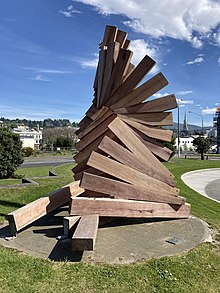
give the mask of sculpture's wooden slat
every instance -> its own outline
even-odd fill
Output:
[[[96,114],[99,110],[93,103],[88,110],[87,109],[86,116],[90,118],[93,120],[95,120],[91,118],[93,117],[92,116]]]
[[[88,167],[87,168],[80,172],[74,174],[73,176],[76,181],[81,180],[83,173],[84,172],[86,172],[92,174],[99,175],[103,175],[104,173],[100,170],[94,168]]]
[[[142,201],[138,201],[118,199],[109,199],[105,198],[101,199],[97,198],[98,199],[77,198],[73,198],[71,205],[71,214],[74,215],[82,214],[83,215],[96,213],[102,216],[124,217],[147,218],[188,218],[190,213],[190,205],[186,204],[180,206],[170,205],[166,203],[146,202]]]
[[[117,27],[113,26],[106,26],[103,39],[102,46],[108,46],[109,44],[110,43],[115,42],[118,29]]]
[[[154,169],[150,164],[146,164],[143,160],[141,160],[136,156],[128,150],[114,141],[110,138],[106,136],[105,136],[98,146],[98,149],[102,150],[104,152],[121,163],[127,166],[132,166],[132,168],[149,176],[159,180],[170,185],[174,187],[175,185],[175,181],[169,176],[170,177],[164,176],[164,174],[158,169]]]
[[[111,131],[107,130],[106,132],[91,143],[81,151],[78,153],[73,157],[76,162],[79,163],[88,158],[91,153],[94,149],[95,152],[98,148],[99,143],[100,143],[104,136],[107,136],[113,138],[114,136],[114,135]]]
[[[115,110],[115,109],[123,107],[126,107],[138,104],[142,102],[154,94],[158,91],[165,87],[168,83],[167,79],[166,79],[162,73],[159,73],[153,77],[131,92],[127,95],[123,96],[119,99],[112,105],[111,104],[111,109]],[[131,76],[135,71],[135,68],[132,74],[131,72]]]
[[[127,39],[126,39],[124,44],[122,48],[124,49],[128,49],[130,45],[131,41]]]
[[[159,142],[158,142],[153,139],[148,137],[142,133],[135,131],[137,136],[150,151],[161,160],[164,161],[168,161],[170,158],[172,154],[172,151],[164,146],[164,145]]]
[[[126,72],[125,73],[123,77],[123,81],[124,83],[125,79],[127,79],[130,74],[132,73],[135,68],[135,65],[131,63],[130,63],[128,67]]]
[[[127,33],[127,32],[120,30],[118,30],[117,33],[116,38],[116,42],[118,42],[122,48],[124,45],[128,34]]]
[[[81,216],[69,216],[67,217],[63,217],[63,235],[65,235],[67,237],[72,236],[73,232],[72,234],[71,232],[78,221],[79,221],[80,217]]]
[[[91,174],[84,173],[80,183],[80,186],[86,190],[93,191],[100,193],[108,194],[113,196],[117,199],[128,199],[148,201],[155,202],[160,202],[181,205],[185,203],[183,198],[171,195],[167,192],[161,192],[157,190],[150,187],[146,188],[138,186],[135,186],[130,184],[99,176]]]
[[[102,115],[96,117],[98,118],[94,120],[88,127],[83,130],[78,134],[78,138],[81,139],[95,128],[105,121],[108,117],[112,115],[114,113],[109,109],[107,107],[107,111],[105,107],[104,107],[99,111],[101,112],[102,111],[105,113]],[[98,113],[100,114],[102,113]]]
[[[113,69],[118,58],[120,48],[120,44],[117,42],[116,42],[109,44],[109,45],[107,49],[106,62],[104,76],[102,88],[102,92],[100,100],[100,105],[104,105],[107,102],[108,98],[107,92],[108,92],[107,88],[109,83],[110,82]]]
[[[123,49],[121,49],[116,63],[113,69],[112,74],[110,80],[106,89],[105,95],[104,102],[108,105],[109,98],[117,89],[121,84],[123,80],[123,77],[128,68],[133,53],[131,51]]]
[[[96,127],[86,135],[75,145],[76,149],[80,151],[83,149],[98,138],[100,136],[107,131],[109,123],[110,123],[114,120],[116,116],[114,115],[112,115],[109,117],[104,121]]]
[[[168,171],[168,169],[155,157],[154,156],[150,151],[137,137],[129,126],[119,118],[118,117],[114,119],[114,121],[109,124],[109,128],[126,146],[132,152],[138,157],[142,160],[145,161],[156,170],[161,170],[161,173],[165,175],[163,176],[173,177],[172,173]]]
[[[170,142],[172,138],[173,132],[173,131],[160,128],[152,127],[145,125],[142,124],[134,121],[128,120],[125,119],[124,121],[131,126],[144,134],[152,138],[158,139],[161,140]]]
[[[72,249],[76,251],[82,251],[86,250],[87,251],[94,250],[98,227],[99,221],[99,215],[97,214],[93,214],[91,215],[83,215],[80,220],[75,232],[72,238]]]
[[[74,182],[71,186],[67,186],[55,191],[44,197],[38,199],[12,212],[5,217],[8,219],[11,231],[14,236],[17,232],[38,219],[57,208],[70,201],[70,196],[76,196],[85,191],[79,187],[79,182]]]
[[[100,106],[100,102],[102,93],[103,82],[105,69],[106,61],[107,50],[106,50],[103,48],[102,48],[99,53],[99,59],[98,76],[98,80],[97,97],[97,108],[101,107]]]
[[[155,61],[148,56],[146,55],[133,71],[129,76],[123,83],[109,100],[107,104],[107,106],[111,106],[122,98],[130,93],[141,81],[144,77],[152,68],[155,64]],[[121,107],[125,107],[128,106],[123,104]]]
[[[117,114],[126,114],[131,113],[129,114],[140,113],[159,112],[165,111],[173,109],[177,107],[177,104],[175,95],[170,95],[156,99],[143,103],[138,104],[133,106],[128,106],[130,107],[116,109],[114,112]]]
[[[173,194],[173,195],[177,195],[179,191],[178,189],[174,188],[163,182],[133,169],[133,168],[122,164],[109,158],[95,152],[92,152],[87,163],[87,165],[108,174],[126,182],[130,183],[134,185],[141,186],[148,188],[155,188],[162,192],[166,192],[166,191]]]
[[[90,118],[86,116],[79,122],[79,124],[80,130],[85,129],[88,125],[92,123],[93,120]]]
[[[166,126],[173,125],[172,112],[159,112],[155,113],[147,113],[141,114],[143,113],[137,114],[118,114],[118,117],[122,119],[123,120],[129,120],[152,126]]]

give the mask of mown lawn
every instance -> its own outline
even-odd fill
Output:
[[[4,247],[0,247],[0,293],[27,292],[61,292],[112,292],[121,293],[126,292],[191,293],[220,293],[220,246],[218,242],[211,244],[202,244],[187,253],[178,256],[166,257],[141,262],[131,265],[100,265],[76,264],[65,262],[56,262],[34,258]],[[216,161],[203,161],[188,159],[174,159],[166,165],[176,177],[177,183],[177,187],[181,189],[181,195],[185,197],[192,206],[192,213],[207,221],[211,226],[220,232],[220,204],[199,195],[186,186],[180,179],[181,174],[193,170],[199,169],[220,167],[220,163]],[[0,190],[0,201],[4,196],[4,200],[8,202],[7,207],[3,203],[0,208],[6,208],[2,214],[13,210],[16,205],[22,205],[34,199],[38,196],[45,195],[45,192],[51,191],[64,185],[72,180],[71,168],[71,164],[67,164],[55,169],[58,174],[62,174],[62,178],[48,180],[48,182],[42,181],[38,187],[23,189],[16,192],[5,194],[5,190]]]

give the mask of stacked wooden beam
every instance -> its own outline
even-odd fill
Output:
[[[171,141],[172,131],[161,128],[172,124],[172,109],[177,107],[175,95],[168,95],[160,98],[147,100],[169,83],[161,72],[139,85],[142,80],[156,63],[147,55],[136,67],[130,62],[133,54],[129,49],[130,42],[127,38],[127,33],[113,26],[106,26],[103,41],[100,45],[99,60],[94,83],[94,98],[92,104],[79,124],[78,137],[80,141],[75,145],[79,152],[74,158],[78,164],[73,170],[75,179],[80,181],[80,187],[86,191],[79,197],[73,197],[70,206],[70,216],[84,216],[82,227],[86,216],[89,219],[86,229],[81,229],[81,221],[78,225],[81,237],[79,242],[79,231],[73,237],[73,248],[89,246],[82,243],[82,239],[88,244],[87,234],[90,229],[88,224],[91,223],[92,235],[96,235],[93,228],[97,226],[97,215],[104,217],[179,218],[187,218],[190,212],[190,208],[183,198],[178,195],[179,191],[175,186],[175,181],[173,176],[165,167],[162,162],[170,159],[171,151],[163,145],[162,141]],[[92,244],[89,249],[94,249]]]
[[[46,197],[8,215],[12,230],[16,233],[17,231],[54,208],[66,203],[71,198],[69,206],[69,216],[64,218],[64,234],[72,237],[72,246],[74,250],[93,250],[99,222],[106,222],[119,217],[151,218],[188,218],[191,208],[179,194],[179,190],[175,186],[175,181],[173,176],[162,163],[168,161],[171,155],[171,151],[163,145],[163,141],[171,141],[172,131],[162,128],[172,124],[172,109],[177,107],[175,95],[169,95],[159,98],[147,100],[157,92],[166,86],[168,82],[161,72],[139,84],[145,76],[153,67],[156,62],[146,55],[136,67],[131,63],[133,53],[128,49],[130,42],[127,38],[127,33],[113,26],[106,26],[103,41],[100,46],[99,60],[94,83],[94,98],[91,106],[87,111],[85,117],[80,121],[77,133],[79,140],[76,146],[79,152],[73,157],[78,164],[73,169],[75,180],[79,180],[73,186],[70,191],[65,190],[57,191],[54,196]]]

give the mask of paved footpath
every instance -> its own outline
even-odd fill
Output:
[[[220,203],[220,168],[215,168],[213,169],[205,169],[193,171],[183,174],[181,178],[186,185],[187,185],[192,189],[196,191],[202,195],[212,199]]]

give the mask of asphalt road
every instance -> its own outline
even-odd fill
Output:
[[[24,163],[18,168],[25,168],[29,167],[29,168],[33,167],[48,166],[56,166],[68,163],[74,162],[73,158],[71,157],[67,158],[57,157],[50,157],[46,158],[40,158],[33,160],[25,160]]]

